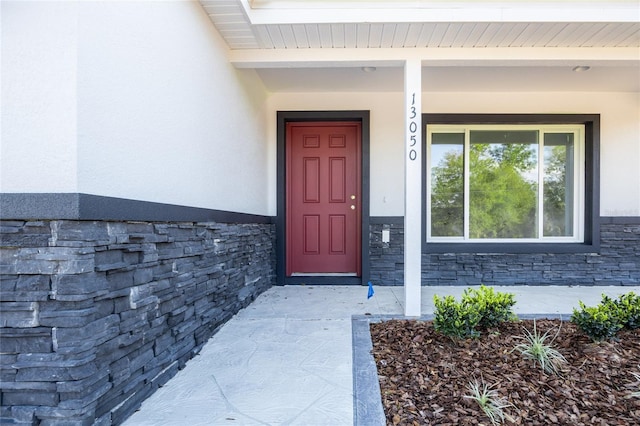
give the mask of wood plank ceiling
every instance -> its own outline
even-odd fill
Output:
[[[483,22],[369,23],[269,24],[252,25],[247,18],[239,0],[200,0],[212,21],[231,49],[298,49],[321,48],[488,48],[511,47],[570,47],[609,48],[640,47],[640,22]]]

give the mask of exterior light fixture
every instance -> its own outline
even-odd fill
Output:
[[[362,67],[362,71],[365,72],[369,73],[374,72],[378,69],[377,68],[373,66],[364,66],[366,67]]]
[[[577,72],[585,72],[589,70],[590,70],[591,67],[590,66],[586,66],[582,65],[583,66],[575,66],[572,70],[572,71]]]

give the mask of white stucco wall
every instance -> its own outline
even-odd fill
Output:
[[[0,149],[0,192],[77,192],[77,141],[76,137],[77,115],[76,88],[77,35],[76,4],[65,2],[36,2],[2,1],[0,5],[1,24],[0,103],[1,112]]]
[[[2,192],[75,192],[256,214],[268,214],[268,184],[265,101],[268,94],[253,70],[237,70],[228,63],[226,46],[200,4],[194,1],[69,1],[31,2],[2,0]]]
[[[498,93],[446,93],[425,91],[422,96],[424,113],[601,113],[601,216],[640,216],[640,94],[634,93],[520,92]],[[306,110],[363,109],[371,111],[371,216],[399,216],[403,214],[403,122],[402,93],[282,93],[272,95],[269,102],[272,117],[277,110]],[[275,152],[275,122],[269,130],[271,149]]]
[[[266,92],[253,70],[235,70],[226,60],[226,46],[198,2],[177,2],[136,1],[132,2],[84,2],[79,11],[78,95],[79,109],[79,191],[85,193],[266,215],[268,198],[264,106]]]
[[[0,172],[0,192],[76,192],[258,214],[276,215],[276,110],[335,110],[362,109],[371,111],[371,214],[375,216],[397,216],[403,214],[403,109],[401,93],[268,93],[253,70],[237,70],[226,61],[227,47],[197,2],[177,1],[0,1],[2,46]],[[490,113],[600,113],[602,118],[601,215],[640,215],[640,93],[521,92],[463,93],[430,92],[424,81],[423,112]]]

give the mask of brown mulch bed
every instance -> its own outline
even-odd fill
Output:
[[[514,337],[524,335],[523,327],[533,331],[533,320],[505,323],[494,329],[483,332],[479,339],[453,340],[435,331],[432,322],[399,320],[370,324],[374,358],[377,366],[383,404],[388,425],[491,425],[490,420],[482,411],[476,402],[463,396],[469,394],[468,383],[476,380],[494,386],[499,396],[505,398],[512,405],[504,410],[512,419],[504,424],[533,425],[640,425],[640,398],[626,396],[639,390],[640,385],[632,373],[640,373],[640,330],[625,330],[618,333],[619,341],[594,343],[571,323],[557,320],[537,320],[537,330],[542,333],[552,328],[552,337],[560,325],[560,333],[552,345],[568,360],[559,376],[544,373],[541,368],[511,349],[523,340]]]

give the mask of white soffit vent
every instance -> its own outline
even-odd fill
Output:
[[[469,0],[461,2],[439,0],[435,1],[337,0],[199,0],[210,18],[231,49],[392,48],[418,48],[451,47],[470,48],[519,47],[640,47],[640,5],[637,0],[615,1],[585,1],[567,0],[486,2]]]

